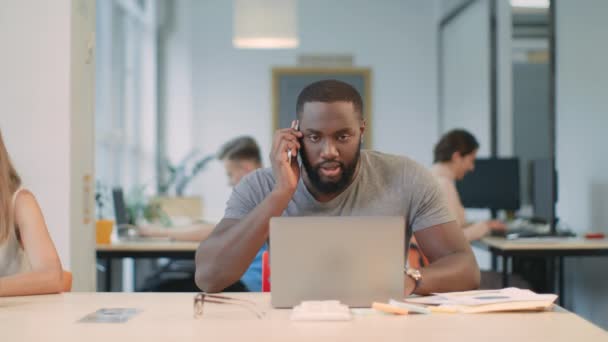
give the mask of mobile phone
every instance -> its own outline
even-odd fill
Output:
[[[297,132],[299,129],[299,120],[296,120],[295,123],[293,123],[291,128],[295,129]],[[291,148],[288,152],[288,163],[291,164],[292,155],[292,151]],[[297,155],[299,151],[295,153]]]

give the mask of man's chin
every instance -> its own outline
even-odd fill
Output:
[[[341,171],[338,175],[334,176],[328,176],[321,174],[323,173],[318,173],[319,179],[324,185],[330,186],[334,186],[341,182],[342,180],[343,174]]]
[[[320,192],[328,194],[333,193],[339,192],[345,189],[343,188],[345,187],[341,186],[338,182],[321,182],[323,183],[317,185],[317,190],[321,191]]]

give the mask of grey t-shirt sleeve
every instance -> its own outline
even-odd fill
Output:
[[[415,190],[412,195],[410,211],[409,212],[409,221],[413,232],[455,220],[453,216],[449,211],[446,199],[439,186],[437,181],[428,170],[422,167],[418,167],[416,171],[417,175],[413,179],[413,186]]]
[[[264,178],[261,170],[257,170],[243,177],[239,183],[235,186],[227,203],[224,215],[224,218],[237,219],[241,219],[254,209],[263,199],[265,197],[264,186],[263,182]]]

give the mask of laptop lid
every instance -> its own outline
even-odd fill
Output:
[[[351,307],[370,307],[374,301],[385,302],[392,298],[397,299],[402,298],[404,293],[405,241],[405,221],[403,217],[275,217],[270,220],[271,301],[273,306],[279,308],[287,308],[292,307],[306,300],[338,300]]]

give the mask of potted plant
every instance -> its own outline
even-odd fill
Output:
[[[126,208],[129,219],[131,225],[137,225],[142,218],[149,223],[156,223],[166,227],[171,226],[171,221],[169,217],[162,209],[159,202],[149,200],[145,194],[146,185],[137,185],[131,189],[126,199]]]

